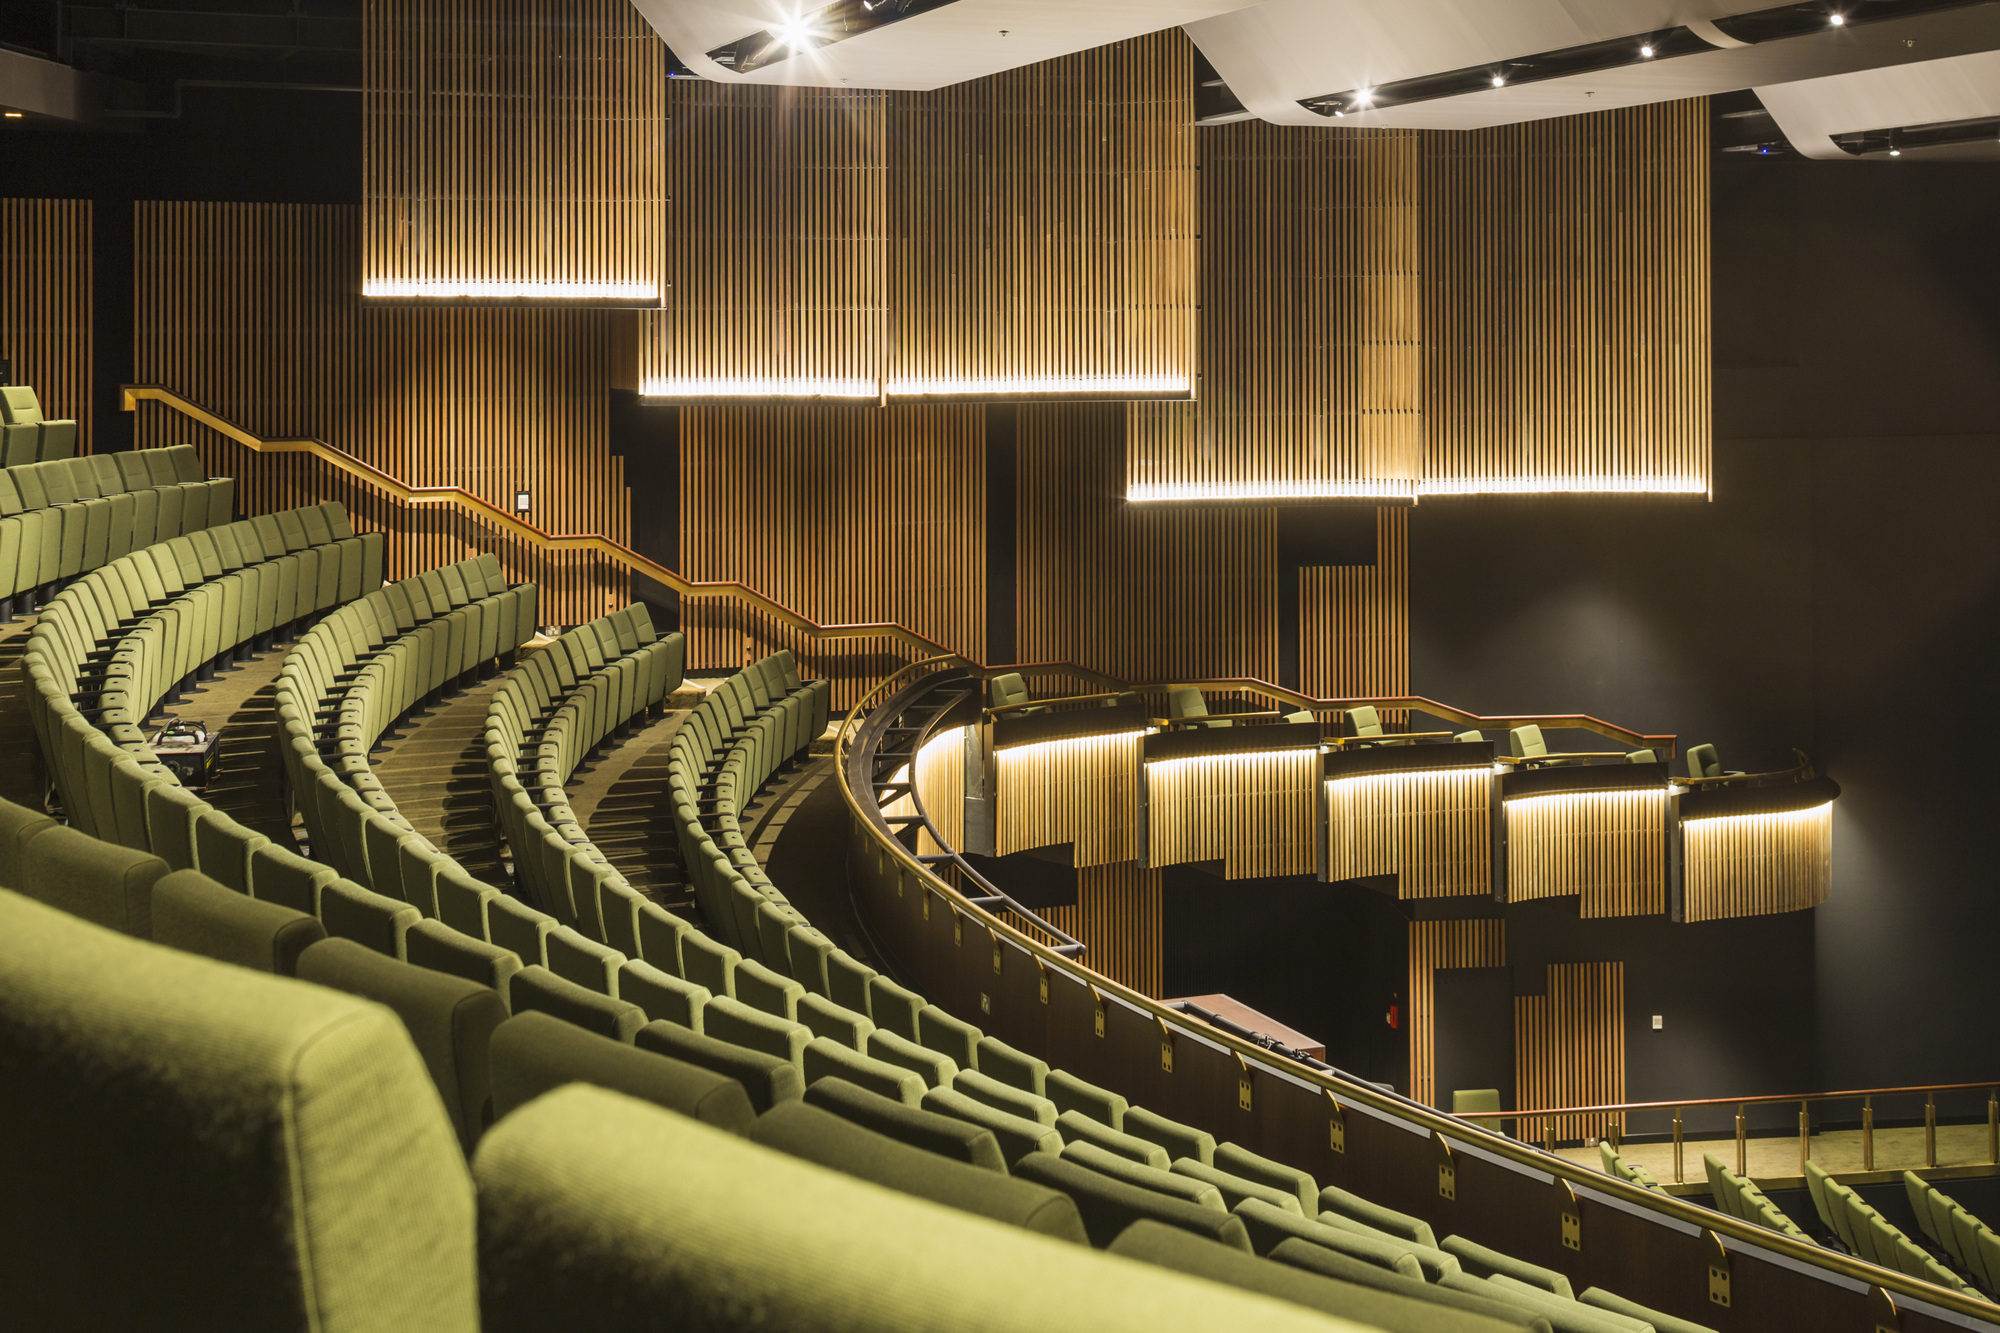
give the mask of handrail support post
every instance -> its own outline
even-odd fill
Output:
[[[1736,1174],[1747,1176],[1747,1125],[1746,1108],[1744,1104],[1738,1103],[1735,1120]]]
[[[1925,1164],[1927,1168],[1935,1168],[1937,1164],[1936,1129],[1936,1114],[1935,1093],[1927,1094],[1925,1110]]]

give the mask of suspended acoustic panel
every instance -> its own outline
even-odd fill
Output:
[[[663,310],[643,317],[639,387],[648,396],[674,401],[754,397],[1011,399],[1189,397],[1194,379],[1195,231],[1191,43],[1171,30],[932,93],[854,93],[677,82],[670,90]]]
[[[12,361],[12,383],[34,387],[46,419],[78,421],[79,450],[91,448],[93,324],[93,206],[90,200],[0,199],[0,352]]]
[[[1685,891],[1683,921],[1694,922],[1808,909],[1826,901],[1832,881],[1832,802],[1808,808],[1688,819],[1683,823]]]
[[[1410,497],[1417,487],[1420,456],[1420,194],[1422,151],[1418,135],[1408,131],[1322,131],[1248,121],[1204,129],[1199,136],[1203,227],[1198,404],[1134,404],[1125,493],[1133,501]]]
[[[900,405],[885,409],[840,405],[711,406],[681,412],[681,572],[695,580],[739,580],[823,625],[896,622],[979,662],[985,655],[985,411],[968,405]],[[781,646],[805,657],[809,671],[835,680],[835,705],[844,707],[908,659],[885,642],[861,639],[816,648],[753,612],[704,602],[684,609],[690,667],[734,669]]]
[[[497,5],[458,0],[375,0],[366,7],[366,100],[364,294],[384,298],[656,304],[665,198],[664,134],[669,51],[627,0],[503,0]]]
[[[1436,1105],[1435,1068],[1435,972],[1442,968],[1476,968],[1506,965],[1505,921],[1497,917],[1449,920],[1412,920],[1408,932],[1409,978],[1408,1009],[1411,1099],[1427,1105]]]
[[[994,750],[996,856],[1032,849],[1072,844],[1072,865],[1089,868],[1134,860],[1137,854],[1136,820],[1141,730],[1067,737]]]
[[[1625,1102],[1623,962],[1548,964],[1546,995],[1515,997],[1515,1109],[1608,1105]],[[1612,1130],[1624,1131],[1624,1116],[1618,1113],[1523,1118],[1516,1133],[1525,1141],[1537,1142],[1549,1137],[1561,1142],[1603,1137]]]
[[[1466,132],[1423,136],[1423,494],[1592,491],[1706,494],[1709,488],[1712,447],[1708,109],[1703,98]]]
[[[347,206],[141,202],[135,218],[135,378],[170,388],[264,437],[315,437],[413,486],[459,486],[510,512],[528,495],[527,519],[546,530],[595,532],[628,543],[631,507],[621,460],[609,451],[609,314],[601,311],[373,308],[358,301],[361,210]],[[546,621],[576,625],[629,602],[630,577],[592,554],[546,556],[450,510],[403,508],[307,456],[256,454],[152,405],[141,405],[134,432],[141,446],[195,442],[210,473],[237,477],[242,512],[259,513],[324,499],[344,501],[359,526],[388,532],[388,576],[396,579],[492,549],[513,579],[539,583]]]
[[[1376,553],[1373,565],[1305,567],[1299,571],[1299,685],[1302,692],[1321,699],[1399,698],[1409,694],[1408,511],[1387,506],[1376,511]],[[1401,713],[1389,715],[1400,725]]]
[[[1225,508],[1149,508],[1125,503],[1122,449],[1126,412],[1120,405],[1023,405],[1016,423],[1017,566],[1016,593],[1017,655],[1024,661],[1072,661],[1124,680],[1149,683],[1245,676],[1277,678],[1277,536],[1274,512],[1268,505]]]
[[[1221,860],[1226,879],[1302,875],[1314,871],[1318,839],[1315,791],[1321,756],[1316,748],[1166,759],[1144,763],[1147,836],[1143,862],[1150,867]]]

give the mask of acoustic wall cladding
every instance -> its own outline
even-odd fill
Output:
[[[365,283],[370,296],[651,300],[655,296],[666,181],[662,151],[669,53],[640,13],[624,0],[499,0],[373,0],[366,6]]]
[[[1506,963],[1505,920],[1498,918],[1443,920],[1411,920],[1408,927],[1410,1082],[1409,1096],[1419,1102],[1435,1106],[1439,1092],[1435,1085],[1436,1050],[1435,973],[1438,969],[1499,967]]]
[[[360,211],[352,207],[245,204],[140,203],[135,224],[135,373],[138,380],[165,385],[262,435],[316,437],[413,486],[460,486],[507,510],[527,491],[529,521],[553,532],[595,532],[626,541],[631,513],[620,461],[608,448],[609,314],[593,311],[367,308],[358,300]],[[488,549],[498,552],[511,578],[540,583],[545,622],[579,624],[629,601],[629,579],[594,556],[542,556],[472,521],[443,511],[403,509],[306,457],[254,454],[161,408],[142,404],[136,430],[140,446],[195,441],[211,473],[236,475],[243,512],[260,512],[323,498],[341,499],[361,525],[389,533],[389,577],[399,578]]]
[[[1515,996],[1516,1069],[1515,1110],[1618,1104],[1625,1100],[1623,962],[1549,964],[1546,995]],[[1574,1141],[1603,1136],[1613,1128],[1624,1129],[1624,1116],[1613,1113],[1528,1118],[1519,1123],[1518,1136],[1527,1141]]]
[[[93,206],[89,200],[0,199],[0,354],[12,361],[12,382],[35,387],[46,418],[77,420],[80,449],[89,449],[91,440],[93,327]]]
[[[1348,699],[1405,697],[1409,695],[1408,510],[1387,507],[1376,510],[1376,547],[1373,565],[1304,567],[1299,572],[1299,683],[1301,691],[1318,698]],[[1402,715],[1392,710],[1391,718],[1400,723]]]
[[[1045,919],[1086,946],[1085,962],[1098,972],[1149,997],[1162,999],[1162,900],[1161,873],[1129,863],[1078,870],[1078,900],[1074,905],[1044,909]]]

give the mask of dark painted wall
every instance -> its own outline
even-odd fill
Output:
[[[1982,1019],[2000,999],[2000,897],[1987,848],[2000,789],[1977,719],[2000,637],[2000,265],[1990,233],[2000,209],[2000,171],[1992,168],[1758,160],[1718,162],[1715,179],[1716,466],[1714,502],[1564,497],[1426,502],[1411,519],[1412,680],[1416,691],[1489,712],[1576,709],[1718,747],[1730,768],[1781,765],[1796,744],[1839,779],[1833,899],[1817,912],[1731,924],[1579,923],[1568,900],[1510,911],[1509,946],[1517,977],[1537,960],[1627,960],[1628,1092],[1637,1099],[1993,1077],[1995,1056]]]

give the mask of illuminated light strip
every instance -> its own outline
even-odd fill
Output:
[[[1630,789],[1603,789],[1506,798],[1508,902],[1577,895],[1582,918],[1661,914],[1665,911],[1665,838],[1668,797],[1665,786]]]
[[[1202,501],[1263,501],[1323,499],[1409,500],[1416,494],[1409,482],[1387,487],[1373,483],[1248,483],[1240,485],[1184,485],[1168,483],[1159,485],[1129,484],[1125,497],[1128,502],[1139,503]]]
[[[1591,476],[1587,477],[1542,477],[1469,481],[1423,481],[1417,487],[1419,495],[1592,493],[1708,494],[1708,484],[1702,480],[1679,477],[1641,477],[1631,478]]]
[[[1490,802],[1492,767],[1483,763],[1472,767],[1414,770],[1326,779],[1328,855],[1328,878],[1336,881],[1388,874],[1396,874],[1398,899],[1484,895],[1491,892]]]
[[[1415,483],[1356,482],[1352,483],[1247,483],[1234,485],[1130,484],[1124,498],[1131,503],[1361,499],[1365,500],[1407,500],[1426,495],[1541,494],[1708,494],[1708,485],[1703,481],[1681,478],[1584,477],[1504,479],[1477,481],[1427,481]]]
[[[826,398],[873,399],[879,396],[879,385],[874,381],[854,379],[716,379],[682,380],[653,379],[641,381],[641,397],[682,398]]]
[[[1040,741],[995,751],[995,842],[997,855],[1072,842],[1073,865],[1084,867],[1131,861],[1136,858],[1136,818],[1142,730]]]
[[[371,298],[412,299],[485,299],[588,300],[654,302],[658,301],[658,288],[653,284],[580,283],[396,282],[375,280],[364,282],[363,297]]]
[[[1831,801],[1800,810],[1697,817],[1684,820],[1684,879],[1683,920],[1689,923],[1809,909],[1827,900],[1831,885]]]
[[[1192,383],[1185,377],[1038,378],[957,379],[905,379],[888,381],[886,391],[891,396],[1022,395],[1083,394],[1100,395],[1189,395]]]
[[[1152,734],[1152,728],[1114,733],[1094,733],[1082,736],[1060,738],[1008,747],[996,747],[995,753],[1024,757],[1038,757],[1050,747],[1065,746],[1079,746],[1089,743],[1107,743],[1134,739]]]

